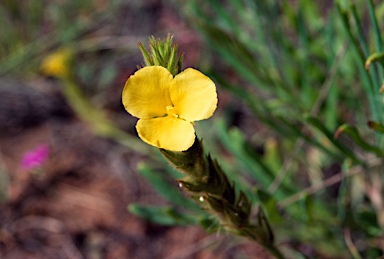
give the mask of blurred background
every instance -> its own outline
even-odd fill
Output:
[[[262,206],[274,230],[276,241],[291,258],[379,258],[384,255],[383,146],[383,101],[381,95],[384,71],[381,63],[384,55],[380,27],[384,26],[384,4],[379,1],[312,1],[306,0],[288,1],[145,0],[141,1],[117,0],[29,0],[23,1],[1,0],[0,8],[0,258],[271,258],[265,251],[249,241],[232,237],[215,224],[214,219],[185,197],[174,180],[182,177],[165,163],[159,152],[141,141],[135,131],[136,119],[125,112],[121,102],[121,93],[126,80],[144,62],[136,43],[141,42],[146,46],[149,37],[164,38],[170,33],[184,55],[184,68],[194,67],[211,77],[216,83],[219,99],[218,109],[212,119],[196,123],[197,134],[237,188],[244,191],[257,207]]]
[[[157,225],[132,215],[126,208],[130,203],[139,202],[146,204],[161,205],[167,204],[137,172],[136,168],[138,163],[147,161],[148,152],[157,152],[140,141],[135,132],[136,119],[125,112],[121,104],[121,93],[126,80],[143,62],[137,43],[141,41],[146,46],[150,36],[164,38],[169,33],[174,34],[174,41],[185,54],[184,67],[198,67],[203,60],[202,55],[212,52],[202,44],[201,37],[184,18],[178,7],[169,1],[154,0],[142,1],[60,1],[21,1],[5,0],[0,3],[1,18],[0,41],[0,133],[0,186],[1,199],[0,212],[0,258],[218,258],[231,257],[237,248],[228,248],[234,252],[220,252],[218,247],[203,251],[221,238],[216,235],[212,238],[199,227],[173,227]],[[75,108],[78,98],[84,98],[96,112],[100,111],[123,131],[128,132],[141,148],[131,149],[129,141],[121,143],[113,137],[104,137],[92,128],[98,127],[82,117]],[[63,49],[70,49],[74,52],[71,66],[81,97],[63,94],[64,84],[53,71],[42,71],[43,64],[53,54]],[[86,109],[85,116],[91,116]]]

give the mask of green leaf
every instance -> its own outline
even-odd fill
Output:
[[[196,219],[192,216],[188,216],[177,211],[171,207],[156,207],[152,206],[135,204],[128,205],[128,210],[133,214],[140,217],[157,224],[172,226],[175,225],[188,225],[196,223]]]
[[[349,135],[354,141],[355,143],[363,149],[367,151],[375,153],[379,156],[383,156],[383,151],[378,147],[370,144],[365,141],[360,135],[356,127],[346,124],[344,124],[338,128],[335,134],[335,138],[337,138],[340,134],[345,133]]]
[[[236,128],[231,128],[229,132],[223,121],[221,121],[216,124],[220,138],[227,149],[235,156],[241,167],[248,171],[251,176],[258,181],[261,186],[269,186],[272,182],[275,177],[275,173],[271,169],[265,162],[263,157],[257,153],[251,145],[247,141],[244,135],[240,130]],[[289,186],[285,181],[279,188],[276,193],[277,197],[284,197],[289,194],[292,194],[295,190],[294,186]]]
[[[341,143],[334,138],[334,136],[325,126],[320,120],[314,117],[310,116],[309,115],[306,119],[307,122],[314,127],[324,134],[327,139],[342,153],[347,157],[351,158],[352,160],[356,162],[361,163],[361,162],[355,155],[355,154]]]
[[[266,211],[266,213],[268,216],[269,220],[273,223],[280,221],[282,219],[278,212],[277,207],[277,202],[275,198],[272,195],[265,191],[260,189],[259,188],[256,192],[257,196],[263,207]]]
[[[370,66],[371,63],[376,62],[380,62],[381,65],[384,65],[384,52],[377,52],[372,54],[366,59],[365,64],[365,68],[368,70]]]
[[[182,192],[175,187],[175,185],[170,184],[165,175],[160,172],[152,170],[150,167],[144,164],[140,164],[138,168],[139,173],[145,177],[155,189],[159,194],[169,201],[175,204],[194,211],[198,212],[202,211],[197,204],[193,201],[185,197]]]

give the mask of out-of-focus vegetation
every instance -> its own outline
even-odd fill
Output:
[[[198,123],[197,129],[206,147],[237,187],[251,198],[255,208],[262,206],[275,233],[276,242],[286,255],[293,258],[377,258],[384,255],[384,210],[383,139],[384,125],[382,88],[384,77],[383,56],[384,4],[379,1],[346,1],[275,0],[269,1],[235,0],[173,1],[172,2],[183,19],[197,30],[206,44],[201,63],[193,65],[200,68],[214,80],[218,86],[220,109],[212,120]],[[133,33],[119,37],[107,37],[104,31],[116,35],[107,25],[116,22],[113,12],[119,8],[121,1],[62,1],[55,3],[39,0],[32,0],[22,5],[10,0],[4,0],[0,7],[0,76],[27,77],[36,74],[43,58],[54,49],[67,48],[74,51],[73,73],[77,76],[64,84],[77,89],[66,95],[81,118],[91,108],[95,114],[104,113],[105,91],[118,74],[132,51],[138,52],[136,45],[142,35]],[[136,204],[130,205],[131,212],[160,224],[171,225],[199,224],[209,231],[220,231],[214,219],[179,192],[176,185],[168,178],[180,178],[179,174],[161,162],[160,155],[135,140],[134,136],[119,129],[120,115],[109,115],[96,132],[122,142],[126,146],[149,156],[148,162],[137,169],[170,204],[165,207],[155,207]],[[89,120],[90,126],[100,125]]]

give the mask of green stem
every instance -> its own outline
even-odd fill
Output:
[[[178,181],[181,185],[192,197],[201,201],[205,209],[211,214],[215,216],[224,228],[235,235],[245,237],[261,245],[278,259],[285,258],[282,253],[278,250],[274,244],[273,231],[261,207],[257,213],[258,221],[253,223],[249,222],[252,204],[243,191],[236,192],[234,183],[230,182],[216,160],[212,159],[210,155],[205,155],[203,148],[202,142],[196,138],[192,147],[185,151],[181,152],[177,152],[160,149],[160,151],[167,160],[172,165],[180,172],[184,173],[186,177]]]
[[[110,138],[131,149],[142,154],[151,154],[149,147],[131,135],[119,129],[105,114],[101,109],[94,106],[86,97],[82,92],[79,86],[71,76],[66,76],[68,77],[63,78],[63,83],[62,92],[65,98],[70,106],[79,118],[84,121],[90,126],[94,133],[100,136]]]

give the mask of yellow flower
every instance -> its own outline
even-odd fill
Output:
[[[126,110],[132,115],[140,119],[137,123],[136,127],[140,138],[145,142],[156,147],[172,151],[185,151],[193,145],[195,138],[195,131],[193,125],[193,121],[203,120],[211,117],[215,110],[217,105],[217,97],[215,85],[210,79],[195,69],[189,68],[173,77],[171,73],[163,67],[159,66],[148,66],[139,70],[127,80],[122,95],[122,101]]]
[[[64,78],[68,76],[70,72],[69,64],[69,60],[71,56],[71,54],[70,50],[64,48],[56,51],[49,55],[43,59],[40,69],[43,74],[49,76],[53,76],[59,78]]]

